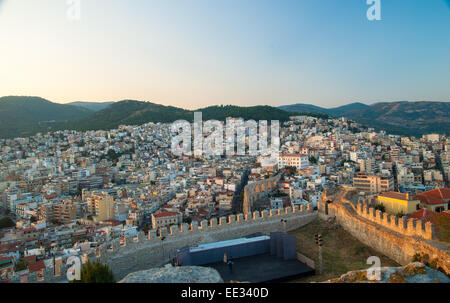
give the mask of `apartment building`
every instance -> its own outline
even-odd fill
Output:
[[[370,194],[374,194],[384,192],[392,191],[394,188],[394,181],[392,176],[382,175],[369,175],[365,173],[357,173],[353,178],[353,185],[358,191]]]
[[[67,224],[73,220],[79,218],[78,214],[81,213],[79,209],[81,206],[80,204],[70,200],[68,201],[54,201],[46,203],[40,205],[40,219],[44,220],[48,223]]]
[[[163,212],[156,214],[152,214],[152,223],[153,229],[157,229],[163,227],[167,227],[173,225],[177,225],[182,223],[182,214],[178,212]]]
[[[279,155],[278,160],[278,167],[279,169],[283,168],[287,166],[294,167],[298,169],[304,169],[308,167],[309,165],[309,161],[308,157],[303,155],[297,154],[282,154],[284,155]]]
[[[102,192],[103,193],[93,194],[90,197],[86,198],[88,205],[88,210],[94,217],[94,221],[102,221],[114,219],[114,198],[112,195]]]

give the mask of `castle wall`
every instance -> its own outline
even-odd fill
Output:
[[[175,225],[161,229],[161,235],[155,230],[151,230],[146,234],[140,232],[137,237],[126,237],[124,242],[120,244],[120,239],[116,239],[107,244],[103,244],[98,250],[96,254],[91,254],[89,258],[109,265],[117,280],[124,278],[127,274],[137,271],[164,265],[176,256],[177,249],[189,246],[195,246],[200,244],[239,238],[258,232],[268,235],[272,232],[279,231],[284,232],[297,229],[311,222],[317,218],[317,214],[310,205],[305,208],[291,208],[241,214],[209,220],[204,220],[198,223]],[[66,278],[67,265],[63,267],[59,277],[53,276],[53,269],[46,270],[45,282],[53,282]],[[33,282],[39,282],[34,279],[30,277]]]
[[[429,255],[430,260],[435,260],[438,267],[442,268],[448,275],[450,272],[450,256],[448,244],[439,242],[433,240],[434,234],[434,227],[431,223],[423,224],[410,220],[406,220],[382,213],[366,206],[362,204],[358,204],[356,210],[348,205],[349,208],[337,201],[332,203],[326,203],[327,200],[325,196],[319,203],[319,217],[324,218],[335,217],[338,223],[353,236],[365,244],[403,265],[410,263],[415,254]]]
[[[249,184],[245,186],[244,191],[243,208],[243,212],[251,212],[253,204],[255,202],[263,196],[263,193],[268,193],[277,188],[280,179],[280,175],[276,175],[276,176],[266,179],[254,182]]]

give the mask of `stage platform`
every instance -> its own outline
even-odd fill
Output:
[[[314,275],[315,271],[307,265],[296,260],[284,260],[268,254],[261,254],[263,255],[258,255],[236,259],[233,259],[232,273],[227,264],[221,262],[203,265],[202,266],[215,268],[219,273],[224,281],[225,282],[233,281],[257,283],[268,282],[286,282],[307,276]]]

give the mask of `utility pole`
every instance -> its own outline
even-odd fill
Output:
[[[164,248],[163,244],[166,237],[164,236],[162,236],[161,239],[161,246],[163,258],[164,258],[164,254],[165,256],[164,252]]]
[[[321,276],[322,272],[322,244],[323,246],[322,239],[322,235],[320,234],[316,234],[315,237],[316,244],[318,245],[319,251],[319,273]]]

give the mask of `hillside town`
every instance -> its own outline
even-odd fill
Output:
[[[129,236],[136,237],[138,233],[184,223],[196,222],[243,212],[244,186],[274,176],[280,176],[277,187],[254,203],[251,210],[271,210],[312,204],[316,209],[325,189],[341,186],[354,187],[359,193],[359,199],[371,199],[379,208],[390,214],[434,223],[442,217],[449,217],[450,191],[448,183],[450,176],[450,138],[436,134],[425,135],[420,138],[392,135],[363,126],[346,118],[326,119],[308,116],[296,116],[281,125],[279,155],[277,159],[266,156],[174,156],[171,150],[170,123],[149,123],[138,126],[124,126],[106,131],[75,131],[69,130],[37,134],[28,138],[0,139],[0,204],[2,215],[0,230],[0,272],[2,281],[35,272],[39,276],[46,269],[54,266],[55,258],[65,260],[71,256],[80,256],[111,240]]]

